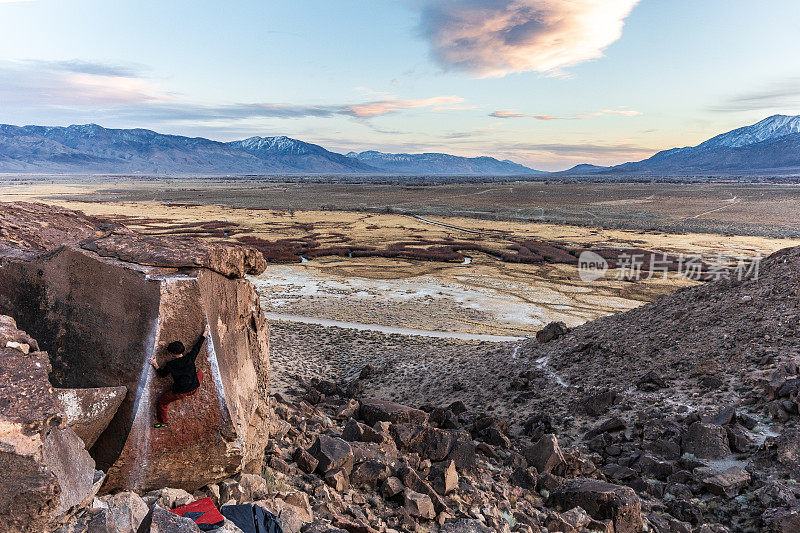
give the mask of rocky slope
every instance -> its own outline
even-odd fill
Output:
[[[563,445],[578,446],[608,480],[633,488],[641,499],[643,512],[654,531],[699,531],[711,524],[719,531],[796,531],[800,520],[796,484],[800,477],[800,450],[797,439],[800,342],[796,334],[800,319],[800,248],[779,251],[761,263],[758,278],[712,282],[680,291],[629,312],[606,317],[568,331],[553,327],[554,338],[544,343],[534,340],[476,355],[426,365],[437,370],[436,379],[422,381],[402,368],[377,365],[376,374],[364,382],[365,395],[379,397],[388,390],[400,390],[399,401],[420,405],[446,405],[460,400],[470,409],[509,421],[508,435],[512,443],[531,444],[548,432],[556,434]]]
[[[144,519],[150,505],[152,513],[210,496],[216,505],[251,502],[279,515],[285,533],[435,531],[450,533],[490,532],[593,531],[628,533],[642,531],[644,524],[640,501],[631,488],[603,481],[603,474],[576,449],[562,449],[553,435],[544,435],[535,445],[522,448],[509,441],[503,421],[474,415],[459,405],[425,411],[382,401],[356,401],[350,397],[358,394],[360,379],[340,384],[316,380],[308,384],[307,400],[295,401],[277,394],[270,404],[275,413],[271,423],[267,465],[261,476],[244,474],[190,493],[170,488],[142,494],[127,492],[95,498],[87,508],[78,512],[59,530],[63,533],[85,531],[123,516],[130,522]],[[362,375],[366,377],[371,369],[366,367]]]

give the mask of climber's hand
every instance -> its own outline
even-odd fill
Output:
[[[204,331],[204,336],[206,336],[210,333],[210,329],[209,325],[206,325]]]
[[[159,367],[157,361],[155,357],[152,357],[149,362],[153,367],[153,368],[158,369]]]

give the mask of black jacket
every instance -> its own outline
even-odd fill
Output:
[[[156,370],[157,374],[162,377],[172,374],[173,380],[172,392],[176,394],[184,394],[196,390],[200,385],[197,375],[197,370],[195,365],[195,361],[205,340],[205,335],[203,335],[188,352],[181,357],[174,358]]]

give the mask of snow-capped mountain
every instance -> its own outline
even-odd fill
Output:
[[[226,143],[205,139],[162,134],[144,129],[108,129],[94,124],[56,127],[0,125],[0,172],[126,173],[161,174],[269,174],[320,173],[346,174],[355,173],[377,173],[376,169],[316,145],[284,137],[255,137],[245,140]]]
[[[443,154],[397,155],[393,164],[379,165],[387,158],[377,152],[375,157],[347,156],[327,150],[320,146],[283,136],[271,137],[255,137],[229,142],[162,134],[146,129],[108,129],[94,124],[57,127],[0,125],[0,172],[72,173],[210,174],[226,174],[424,174],[428,175],[487,174],[532,174],[537,172],[509,161],[499,161],[490,157],[465,158]]]
[[[317,173],[321,172],[328,173],[375,173],[376,169],[366,164],[351,159],[341,154],[331,152],[318,145],[311,144],[284,136],[275,137],[251,137],[244,140],[225,143],[229,146],[263,160],[285,165],[299,171]]]
[[[800,133],[800,116],[774,115],[763,120],[753,125],[739,128],[712,138],[697,147],[713,147],[718,146],[734,148],[742,147],[772,140],[777,140],[789,135]]]
[[[635,173],[653,175],[699,173],[719,174],[776,173],[800,173],[800,116],[775,115],[750,126],[739,128],[712,138],[694,147],[678,148],[660,152],[646,160],[611,167],[606,173]]]
[[[358,160],[388,173],[422,175],[537,175],[546,173],[506,160],[500,160],[487,156],[470,158],[439,153],[408,154],[404,153],[397,154],[374,151],[367,151],[359,153],[353,152],[348,153],[347,157]]]

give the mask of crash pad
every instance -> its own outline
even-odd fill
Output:
[[[215,506],[211,498],[204,498],[191,503],[171,510],[172,513],[192,519],[202,531],[209,531],[218,527],[224,523],[224,517]]]

